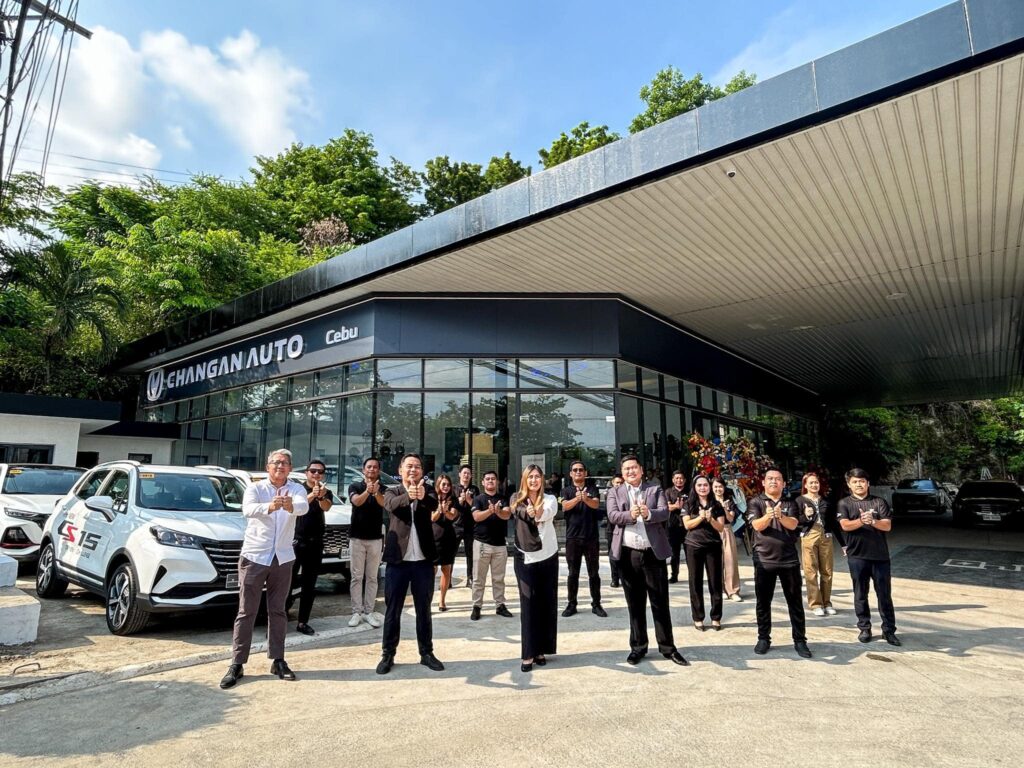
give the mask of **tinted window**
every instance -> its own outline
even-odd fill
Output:
[[[129,478],[128,474],[122,471],[114,471],[105,485],[103,489],[103,495],[110,496],[113,500],[113,507],[115,511],[125,511],[127,506],[127,500],[129,485]]]
[[[901,481],[898,486],[898,490],[906,489],[932,491],[936,490],[936,485],[931,479],[906,479]]]
[[[94,472],[88,476],[83,484],[76,493],[76,496],[81,499],[86,499],[95,495],[110,471],[105,469]]]
[[[183,511],[240,511],[244,488],[236,478],[227,478],[199,475],[141,472],[138,496],[138,504],[144,508]]]
[[[958,498],[977,497],[986,497],[1019,499],[1024,498],[1024,493],[1018,485],[1010,482],[968,482],[961,486],[958,493]]]
[[[2,493],[11,494],[38,495],[63,495],[67,493],[78,479],[82,476],[83,471],[74,469],[27,467],[11,467],[3,483]]]

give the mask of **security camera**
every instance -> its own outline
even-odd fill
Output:
[[[736,175],[736,171],[734,167],[730,167],[726,169],[726,174],[728,178],[734,178]]]

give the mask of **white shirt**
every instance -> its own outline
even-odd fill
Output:
[[[422,549],[415,524],[415,516],[418,500],[412,500],[410,504],[410,518],[412,522],[408,547],[403,557],[404,562],[422,561],[426,559]]]
[[[243,497],[242,512],[247,521],[241,555],[251,562],[263,565],[271,565],[275,556],[281,565],[295,560],[292,542],[294,538],[295,516],[307,514],[308,506],[305,487],[290,480],[278,489],[268,479],[253,484],[246,489]],[[269,512],[269,503],[277,495],[292,496],[293,512],[282,509]]]
[[[540,550],[532,552],[523,552],[523,561],[526,565],[542,561],[556,554],[558,550],[558,543],[554,520],[558,510],[558,505],[555,496],[548,494],[543,494],[543,510],[541,516],[535,520],[541,540],[542,545]]]
[[[622,545],[634,549],[641,550],[648,549],[652,546],[642,517],[638,517],[634,523],[624,526],[623,530]],[[643,500],[643,494],[639,486],[634,487],[626,483],[625,487],[629,496],[630,506],[638,504]]]

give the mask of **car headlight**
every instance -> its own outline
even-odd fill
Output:
[[[165,528],[161,526],[151,526],[149,530],[159,544],[170,546],[201,549],[201,541],[199,537]]]
[[[10,517],[20,519],[32,520],[36,517],[38,513],[34,511],[17,509],[17,508],[4,507],[4,513]]]

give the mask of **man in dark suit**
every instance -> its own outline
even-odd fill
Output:
[[[648,648],[647,619],[647,601],[649,597],[659,650],[665,657],[682,666],[690,665],[674,645],[671,622],[666,561],[672,553],[667,530],[669,514],[665,495],[658,483],[643,483],[643,468],[637,456],[627,455],[621,459],[621,471],[626,483],[609,490],[606,501],[608,523],[615,526],[612,539],[611,558],[617,562],[630,618],[630,652],[627,658],[628,663],[635,665],[646,655]]]
[[[437,498],[425,484],[421,458],[415,454],[405,454],[399,466],[402,486],[388,489],[384,497],[384,508],[390,517],[383,552],[385,566],[385,616],[382,645],[382,657],[376,668],[377,674],[387,674],[392,669],[400,635],[400,622],[406,596],[411,587],[416,615],[416,628],[421,664],[435,671],[441,671],[445,668],[433,653],[431,607],[434,581],[433,562],[437,557],[430,516],[438,505]]]

